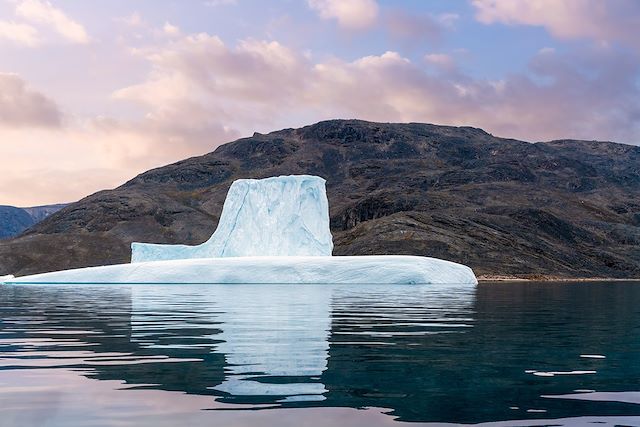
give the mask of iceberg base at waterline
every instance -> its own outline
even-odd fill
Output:
[[[188,259],[145,262],[75,269],[20,277],[7,276],[0,279],[0,283],[11,284],[225,284],[247,283],[285,284],[339,283],[344,284],[373,283],[378,284],[439,284],[450,283],[476,285],[477,280],[470,267],[439,259],[416,256],[394,255],[368,256],[264,256]]]

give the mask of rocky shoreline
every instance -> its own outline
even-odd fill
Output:
[[[576,278],[572,278],[552,276],[538,275],[526,277],[512,276],[488,275],[477,276],[478,281],[483,283],[498,282],[568,282],[640,282],[640,278],[606,278],[598,277]]]

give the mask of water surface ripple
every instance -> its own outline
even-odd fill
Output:
[[[310,426],[328,425],[357,426],[444,423],[515,425],[583,425],[594,421],[603,425],[640,425],[640,284],[622,283],[517,283],[483,284],[478,286],[270,285],[0,286],[0,426],[161,425],[216,423],[223,425]]]

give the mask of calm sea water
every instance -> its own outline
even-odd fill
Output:
[[[157,426],[210,425],[233,426],[390,426],[451,423],[520,425],[640,425],[640,283],[505,283],[480,285],[476,288],[453,286],[237,285],[161,286],[0,286],[0,426]]]

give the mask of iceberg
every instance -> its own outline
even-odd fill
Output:
[[[0,277],[0,283],[13,284],[63,283],[68,284],[113,284],[117,283],[164,284],[242,283],[283,284],[335,283],[354,284],[421,284],[450,283],[476,285],[477,280],[472,270],[467,266],[439,259],[416,256],[391,255],[353,256],[332,256],[333,243],[329,225],[329,212],[324,179],[315,176],[300,175],[255,179],[236,180],[230,187],[217,228],[209,240],[197,246],[132,243],[131,264],[83,268],[14,278],[10,276]]]

